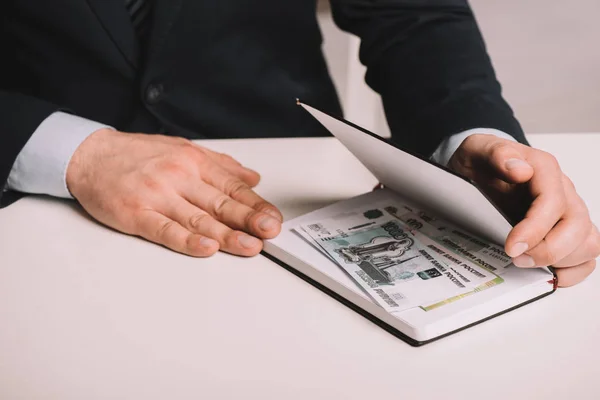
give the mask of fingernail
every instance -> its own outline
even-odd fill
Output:
[[[515,169],[517,168],[530,167],[528,163],[523,160],[515,158],[510,158],[512,159],[508,159],[505,163],[505,167],[509,170]]]
[[[530,268],[535,266],[535,262],[533,258],[527,254],[523,254],[515,258],[513,258],[513,262],[517,267],[526,268]]]
[[[510,256],[514,258],[519,256],[529,249],[529,247],[527,243],[523,242],[519,242],[514,245],[513,245],[508,254]]]
[[[241,246],[248,249],[255,247],[260,244],[260,240],[251,236],[243,234],[238,237],[238,240]]]
[[[276,211],[272,209],[267,209],[262,212],[266,213],[270,215],[276,219],[280,222],[282,222],[282,218],[280,214]]]
[[[267,216],[261,217],[258,223],[259,228],[264,231],[269,231],[275,228],[279,225],[279,221],[274,218]]]

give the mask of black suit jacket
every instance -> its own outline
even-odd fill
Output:
[[[2,71],[0,75],[0,185],[4,186],[14,160],[38,125],[54,111],[63,110],[113,126],[122,131],[157,132],[193,138],[245,138],[325,135],[324,130],[293,102],[297,97],[330,113],[341,114],[341,108],[321,51],[321,35],[316,22],[316,0],[155,0],[151,34],[144,43],[138,42],[123,0],[1,0],[0,4]],[[360,58],[368,68],[366,80],[382,97],[394,140],[406,148],[428,156],[446,136],[474,127],[498,128],[524,141],[523,134],[508,105],[503,99],[472,12],[465,0],[331,0],[335,20],[341,28],[359,36],[362,40]]]

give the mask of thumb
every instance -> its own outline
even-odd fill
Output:
[[[528,182],[532,177],[534,173],[534,169],[526,160],[522,153],[509,142],[507,143],[500,143],[493,146],[488,156],[488,164],[498,173],[498,177],[506,182],[515,184]]]
[[[474,166],[478,165],[484,169],[491,169],[495,174],[497,178],[509,183],[523,183],[527,182],[532,178],[534,171],[532,166],[527,160],[526,155],[529,148],[524,145],[490,135],[476,135],[478,140],[466,140],[463,142],[464,152],[470,155],[472,162]]]

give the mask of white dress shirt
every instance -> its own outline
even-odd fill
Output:
[[[80,144],[90,135],[97,130],[108,126],[83,118],[62,112],[55,112],[45,119],[37,128],[17,157],[10,172],[7,182],[7,189],[26,193],[45,194],[57,197],[72,198],[66,184],[66,176],[67,168],[73,154]]]
[[[9,175],[6,189],[27,193],[44,194],[64,198],[72,198],[66,184],[66,172],[71,158],[78,146],[90,135],[99,129],[112,127],[97,122],[62,112],[55,112],[45,119],[38,127],[17,157]],[[441,165],[447,165],[451,157],[465,139],[469,136],[476,133],[491,134],[514,141],[513,137],[499,130],[487,128],[476,128],[455,134],[443,140],[430,158]]]

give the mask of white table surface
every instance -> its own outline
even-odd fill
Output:
[[[475,327],[420,348],[411,347],[262,256],[244,259],[221,253],[209,259],[194,259],[110,230],[90,221],[73,202],[30,197],[0,211],[0,399],[440,399],[596,399],[600,398],[600,289],[600,274],[595,274],[582,284]],[[263,174],[258,191],[283,209],[286,219],[370,189],[376,181],[333,139],[206,141],[207,147],[227,152]],[[597,158],[600,134],[531,135],[532,144],[555,153],[600,222],[600,192],[597,188]]]

